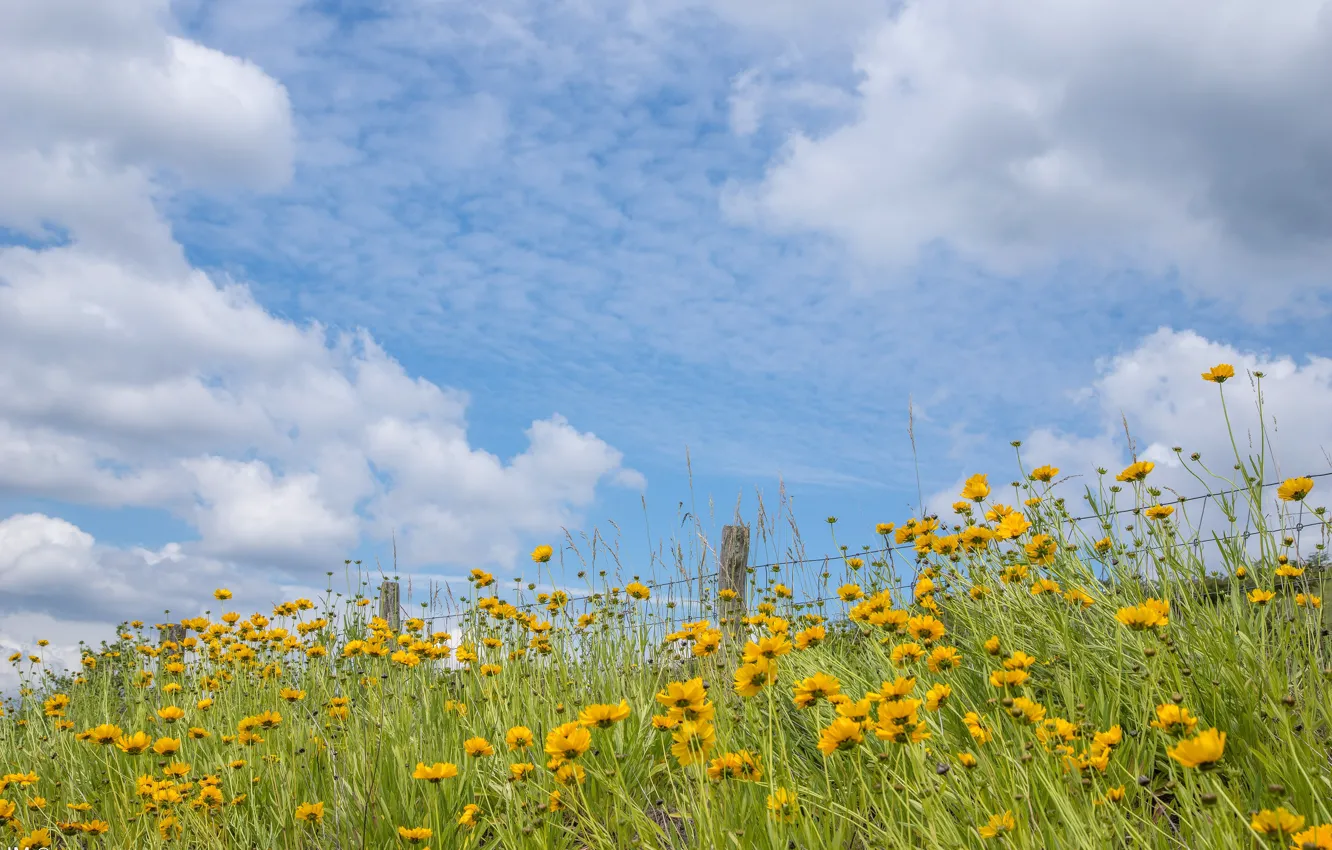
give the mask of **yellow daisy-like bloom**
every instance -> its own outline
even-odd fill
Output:
[[[1294,598],[1295,604],[1299,607],[1306,607],[1316,609],[1321,608],[1321,597],[1313,594],[1297,593]]]
[[[86,739],[101,745],[109,745],[114,743],[124,734],[121,728],[113,724],[103,724],[90,729],[84,733]]]
[[[1184,740],[1168,751],[1168,755],[1186,768],[1208,770],[1223,757],[1226,737],[1226,733],[1212,727],[1192,738]]]
[[[577,722],[571,722],[560,725],[548,733],[544,749],[549,756],[563,760],[570,761],[579,757],[591,747],[591,736],[589,730]]]
[[[1207,372],[1201,373],[1202,379],[1206,381],[1221,384],[1230,378],[1234,377],[1235,371],[1232,365],[1223,363],[1214,366]]]
[[[986,475],[978,473],[969,477],[966,481],[960,494],[963,499],[968,499],[977,502],[984,500],[989,495],[990,489]]]
[[[213,593],[213,595],[217,600],[224,601],[232,598],[232,591],[226,588],[217,588]]]
[[[1151,722],[1151,726],[1170,734],[1190,734],[1198,724],[1198,719],[1192,715],[1186,707],[1170,703],[1166,703],[1156,706],[1156,719]]]
[[[757,641],[748,641],[744,649],[743,659],[746,664],[754,664],[766,667],[769,663],[790,652],[793,647],[790,641],[782,634],[764,636]]]
[[[926,644],[932,643],[942,638],[946,633],[946,628],[942,622],[933,616],[923,615],[925,616],[914,616],[909,618],[906,625],[906,631],[914,637]]]
[[[1275,592],[1256,588],[1248,593],[1247,598],[1250,603],[1256,605],[1265,605],[1275,596]]]
[[[1163,505],[1153,505],[1145,510],[1145,514],[1149,519],[1156,520],[1161,520],[1167,518],[1173,514],[1174,510],[1173,506]]]
[[[765,685],[770,684],[776,680],[776,667],[751,663],[740,666],[736,671],[734,677],[734,687],[737,693],[747,698],[757,695]]]
[[[516,726],[509,729],[505,736],[506,743],[510,751],[519,751],[528,749],[534,742],[534,734],[527,726]]]
[[[1142,481],[1154,470],[1154,463],[1150,461],[1140,461],[1129,465],[1117,475],[1117,480],[1124,483]]]
[[[864,740],[862,725],[846,717],[839,717],[821,731],[818,748],[826,757],[834,752],[853,748]]]
[[[962,659],[960,651],[955,647],[935,647],[928,656],[927,663],[930,670],[935,673],[940,673],[960,666]]]
[[[1048,465],[1044,465],[1033,469],[1029,477],[1034,480],[1048,483],[1060,472],[1059,468]]]
[[[585,708],[579,715],[579,723],[586,727],[608,728],[630,716],[631,710],[627,701],[622,699],[619,704],[594,704]]]
[[[525,781],[535,769],[535,765],[527,762],[515,763],[510,765],[510,780],[515,782]]]
[[[1005,670],[1029,670],[1036,662],[1036,658],[1020,650],[1016,650],[1003,663]]]
[[[1264,836],[1288,836],[1300,830],[1305,822],[1305,818],[1290,812],[1283,807],[1279,807],[1275,810],[1262,810],[1252,817],[1250,825],[1253,830]]]
[[[136,732],[131,735],[125,736],[123,735],[116,740],[116,745],[121,751],[131,755],[138,755],[148,750],[153,745],[153,739],[144,732]]]
[[[457,825],[470,829],[476,826],[479,820],[482,811],[479,805],[473,804],[467,804],[464,808],[457,821]]]
[[[680,766],[687,766],[706,759],[709,751],[715,744],[715,730],[711,723],[704,721],[684,721],[672,733],[671,755],[675,756]]]
[[[836,678],[824,673],[817,673],[812,676],[802,680],[793,687],[793,702],[798,708],[805,709],[813,705],[822,699],[826,699],[840,692],[840,682]]]
[[[1016,828],[1016,822],[1011,810],[1002,813],[990,816],[987,824],[978,828],[978,833],[982,838],[987,840],[995,838],[1012,831]]]
[[[317,823],[322,821],[324,814],[324,806],[323,802],[308,803],[300,803],[295,811],[295,820],[299,822],[312,823]]]
[[[793,792],[784,788],[777,788],[767,799],[766,805],[770,818],[779,822],[792,823],[799,818],[799,805],[797,795]]]
[[[761,780],[762,774],[759,755],[754,754],[747,750],[742,750],[737,752],[730,752],[712,759],[707,770],[708,778],[716,782],[728,778],[757,782]]]
[[[952,689],[949,685],[940,683],[933,686],[925,693],[925,705],[927,709],[932,712],[937,712],[946,702],[950,697],[952,693]]]
[[[545,563],[550,561],[553,555],[553,547],[546,545],[540,545],[535,548],[531,554],[532,562],[539,563]]]
[[[794,645],[798,651],[804,651],[820,644],[826,639],[827,633],[825,627],[821,625],[816,625],[801,631],[796,634]]]
[[[398,826],[398,834],[400,838],[412,844],[417,844],[427,840],[433,835],[432,830],[426,827],[412,827]]]
[[[890,654],[891,661],[898,667],[904,667],[920,660],[925,654],[925,650],[920,644],[908,642],[894,646]]]
[[[433,765],[429,766],[422,762],[418,762],[413,773],[413,779],[428,781],[437,784],[445,779],[457,777],[459,771],[455,764],[441,762],[437,762]]]
[[[970,769],[975,768],[978,764],[978,760],[973,754],[966,752],[960,752],[956,757],[959,763],[964,767]]]
[[[1323,824],[1300,832],[1292,836],[1292,848],[1317,848],[1317,850],[1332,850],[1332,824]]]
[[[1278,487],[1277,494],[1279,499],[1283,501],[1301,501],[1311,492],[1314,487],[1313,479],[1306,477],[1297,477],[1285,480]]]
[[[656,694],[655,698],[658,703],[668,708],[700,707],[706,700],[707,694],[701,677],[697,677],[684,682],[669,682],[666,689]]]
[[[464,743],[464,748],[468,756],[475,758],[492,756],[494,754],[494,750],[491,744],[484,738],[479,736],[467,739]]]

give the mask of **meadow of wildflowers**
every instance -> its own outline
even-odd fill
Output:
[[[446,621],[409,618],[395,631],[357,590],[276,604],[215,591],[219,610],[172,624],[129,623],[67,674],[45,668],[39,654],[12,657],[24,684],[0,723],[0,846],[120,848],[1037,848],[1332,848],[1332,661],[1321,599],[1329,519],[1312,501],[1322,473],[1276,480],[1264,439],[1258,452],[1221,460],[1176,453],[1198,481],[1198,498],[1178,499],[1153,486],[1151,461],[1102,471],[1093,486],[1065,492],[1058,468],[1019,464],[1012,489],[973,475],[948,517],[923,516],[879,524],[863,553],[841,546],[831,566],[796,558],[751,569],[746,599],[709,590],[685,606],[664,605],[650,576],[627,582],[603,571],[580,571],[587,592],[504,590],[493,574],[474,569],[467,603]],[[1218,417],[1233,369],[1221,363],[1201,376],[1219,386]],[[542,566],[558,553],[543,545],[531,557]],[[1201,528],[1200,502],[1220,524]]]

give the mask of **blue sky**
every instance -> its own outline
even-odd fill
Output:
[[[746,516],[784,480],[813,553],[827,549],[826,515],[839,516],[842,543],[868,542],[874,522],[907,518],[918,500],[906,415],[913,402],[922,491],[936,501],[976,470],[1005,482],[1014,470],[1009,440],[1021,438],[1081,472],[1125,461],[1120,412],[1150,445],[1217,439],[1191,415],[1162,419],[1159,387],[1181,387],[1217,355],[1241,363],[1290,363],[1292,400],[1328,390],[1326,320],[1332,203],[1317,177],[1332,160],[1332,130],[1312,110],[1331,49],[1315,3],[1298,3],[1270,21],[1256,2],[1194,44],[1208,5],[1182,1],[1154,10],[1151,29],[1119,4],[1089,3],[1096,26],[1070,23],[1071,52],[1040,25],[1039,14],[989,2],[967,13],[953,0],[885,4],[842,0],[816,16],[799,4],[729,2],[295,2],[121,0],[101,75],[113,81],[129,62],[194,47],[161,66],[162,96],[86,77],[82,102],[58,102],[12,70],[3,97],[32,110],[0,161],[53,164],[61,152],[82,151],[80,201],[55,192],[53,177],[0,209],[1,245],[37,248],[26,285],[70,279],[49,267],[65,255],[124,282],[122,307],[136,302],[135,278],[243,285],[254,301],[236,333],[274,333],[275,363],[338,362],[327,374],[351,374],[363,360],[336,355],[336,334],[364,332],[401,371],[393,403],[432,384],[448,398],[393,407],[397,431],[374,431],[383,395],[361,383],[342,403],[365,418],[368,450],[327,421],[280,409],[295,385],[220,337],[193,362],[188,333],[164,311],[123,362],[181,362],[190,380],[142,385],[186,423],[194,384],[228,393],[236,411],[269,410],[259,430],[196,422],[175,431],[133,430],[72,402],[4,411],[12,435],[75,435],[119,480],[81,489],[77,479],[13,475],[0,486],[0,516],[33,514],[83,530],[102,552],[180,544],[217,574],[300,585],[332,558],[388,556],[387,528],[424,528],[409,569],[450,575],[480,562],[506,573],[537,543],[557,541],[560,528],[622,527],[627,551],[647,559],[641,497],[654,538],[668,537],[689,494],[684,450],[691,452],[696,504],[715,498],[719,527],[741,493]],[[563,416],[582,460],[541,460],[498,490],[460,488],[444,463],[437,487],[462,491],[505,546],[490,551],[463,532],[477,520],[405,511],[432,493],[425,477],[410,484],[412,442],[383,442],[454,413],[465,418],[465,445],[507,463],[527,451],[532,423]],[[329,530],[326,547],[284,547],[242,528],[246,514],[213,491],[244,480],[268,493],[324,494],[308,534]],[[31,13],[41,62],[74,66],[83,34]],[[109,341],[69,378],[135,385]],[[1327,425],[1308,422],[1297,450],[1306,467],[1316,465]],[[120,124],[87,104],[139,94]],[[1239,80],[1210,47],[1247,57],[1253,73]],[[1245,15],[1268,21],[1272,39],[1245,44]],[[38,327],[18,296],[3,306],[11,322]],[[294,340],[310,321],[321,325],[327,350]],[[201,289],[200,330],[226,298]],[[985,21],[1012,39],[1001,56],[982,32]],[[342,474],[357,499],[331,507]],[[513,487],[532,494],[504,520]],[[1278,132],[1234,140],[1260,120]],[[0,279],[20,293],[18,265]],[[69,304],[97,302],[94,284]],[[54,381],[33,359],[32,381]]]

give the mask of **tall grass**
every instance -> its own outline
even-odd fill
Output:
[[[477,569],[468,598],[434,620],[435,596],[397,632],[373,613],[364,575],[345,575],[346,591],[278,604],[268,615],[210,614],[183,621],[185,634],[131,622],[67,676],[19,656],[23,696],[0,723],[0,819],[19,846],[159,848],[610,847],[793,848],[1247,848],[1267,846],[1332,848],[1332,670],[1320,588],[1328,519],[1305,503],[1314,478],[1272,484],[1266,438],[1256,457],[1236,453],[1233,477],[1183,458],[1207,499],[1163,502],[1148,466],[1134,465],[1081,494],[1087,518],[1075,522],[1055,470],[1020,467],[1009,509],[980,475],[969,481],[952,521],[930,516],[879,526],[860,553],[838,544],[832,517],[834,559],[809,558],[790,517],[759,510],[756,560],[744,610],[696,581],[716,560],[705,536],[677,542],[651,562],[671,568],[633,577],[602,539],[567,540],[557,555],[583,561],[556,572],[544,547],[533,558],[550,582],[575,574],[586,587],[534,594],[535,581],[508,588]],[[1216,504],[1206,529],[1191,507]],[[1224,746],[1206,743],[1209,729],[1224,734]]]

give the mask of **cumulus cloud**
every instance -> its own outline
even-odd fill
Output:
[[[1160,328],[1132,349],[1101,362],[1099,379],[1073,396],[1087,408],[1093,427],[1080,434],[1049,427],[1035,428],[1022,441],[1022,452],[1029,469],[1042,463],[1057,466],[1064,481],[1057,490],[1075,516],[1091,513],[1082,496],[1088,486],[1097,491],[1097,467],[1108,469],[1110,479],[1134,459],[1128,443],[1131,436],[1136,458],[1156,464],[1148,483],[1164,491],[1160,502],[1171,505],[1175,497],[1225,491],[1244,484],[1234,467],[1237,449],[1246,462],[1265,456],[1264,482],[1271,483],[1294,477],[1332,471],[1332,359],[1314,355],[1299,361],[1292,356],[1242,350],[1186,330]],[[1185,503],[1190,525],[1206,540],[1211,533],[1235,534],[1216,499]],[[1237,376],[1223,384],[1227,407],[1223,410],[1218,385],[1201,380],[1200,373],[1221,362],[1233,365]],[[1014,502],[1006,484],[1016,478],[1017,467],[985,469],[999,501]],[[926,504],[941,517],[949,517],[964,475],[954,485],[934,493]],[[1330,479],[1319,479],[1308,503],[1326,506],[1332,493]],[[1316,527],[1309,523],[1297,535],[1305,556],[1319,540]],[[1236,498],[1236,529],[1254,527],[1242,495]],[[1275,487],[1264,490],[1264,512],[1270,523],[1275,513]],[[1203,469],[1185,461],[1194,452],[1199,453]],[[1258,386],[1262,386],[1262,423],[1258,415]],[[1083,523],[1089,534],[1098,531],[1092,523]],[[1260,383],[1250,375],[1264,373]]]
[[[1163,274],[1177,271],[1195,290],[1233,295],[1258,307],[1332,285],[1325,271],[1332,249],[1332,123],[1321,103],[1332,74],[1332,8],[1320,0],[1298,0],[1275,7],[1257,0],[1228,4],[1223,15],[1203,0],[1062,3],[1052,0],[1015,4],[992,0],[909,0],[874,26],[856,51],[858,113],[832,132],[795,132],[760,183],[734,189],[727,207],[739,219],[785,229],[822,231],[843,239],[868,263],[906,271],[940,245],[1000,275],[1047,270],[1069,258]]]
[[[642,486],[642,477],[622,465],[622,454],[556,415],[532,423],[527,449],[505,460],[469,445],[466,394],[412,376],[367,333],[296,323],[269,313],[244,284],[189,267],[159,206],[179,184],[264,190],[281,185],[292,172],[292,116],[284,86],[254,64],[175,35],[166,0],[30,4],[0,0],[0,112],[25,116],[0,142],[0,169],[16,178],[0,198],[0,226],[27,234],[33,243],[0,249],[0,495],[98,506],[161,509],[189,523],[200,538],[148,550],[100,547],[87,533],[55,515],[23,514],[0,521],[0,571],[6,591],[3,613],[101,621],[193,604],[217,581],[257,583],[255,566],[269,568],[258,594],[286,573],[298,582],[365,540],[398,536],[404,566],[512,558],[522,534],[549,534],[592,502],[601,483]],[[485,143],[455,135],[449,155],[466,159]],[[503,114],[479,100],[492,117],[493,133],[503,133]]]

